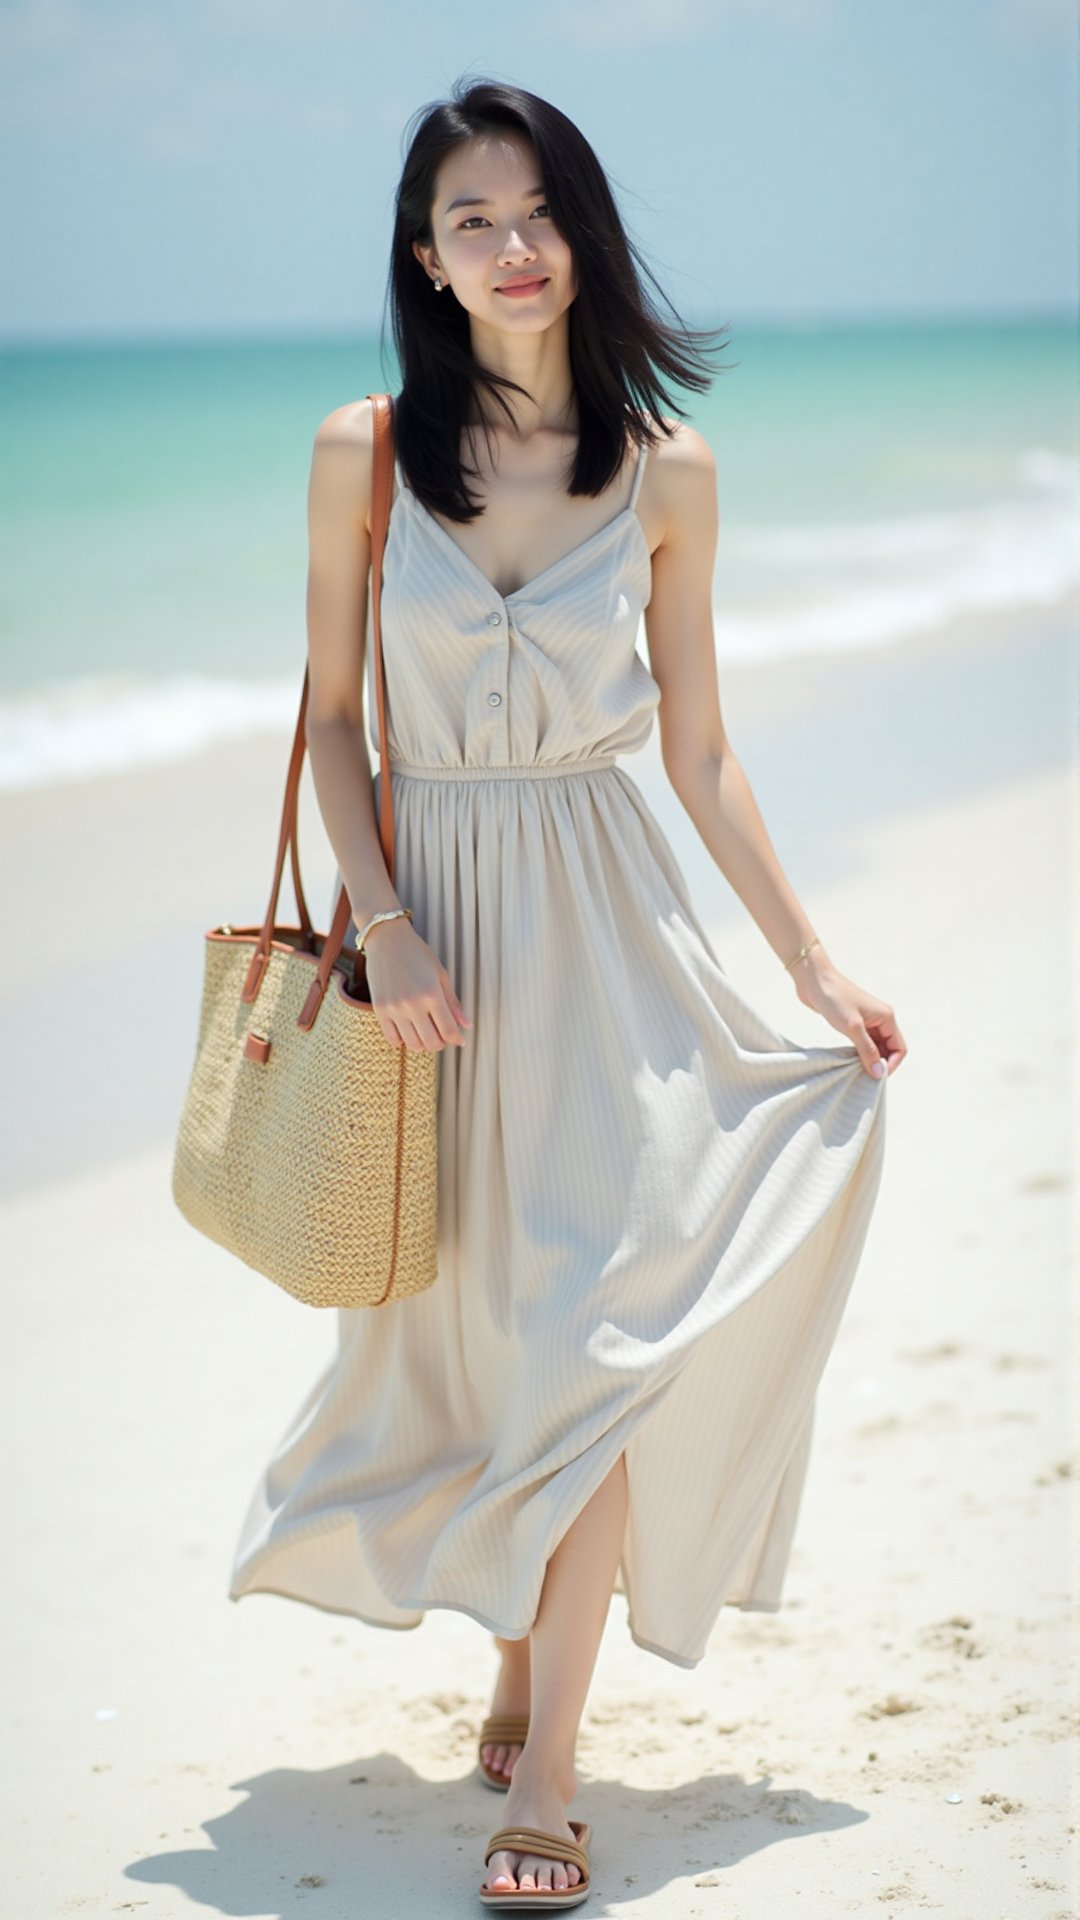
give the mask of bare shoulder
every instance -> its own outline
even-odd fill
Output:
[[[316,429],[313,442],[309,491],[309,512],[312,519],[337,520],[344,512],[353,518],[358,514],[365,528],[369,522],[374,444],[374,412],[370,399],[366,397],[338,407],[325,416]]]
[[[679,473],[700,473],[715,479],[716,463],[712,448],[702,434],[686,421],[665,418],[664,425],[671,429],[670,437],[660,437],[653,451],[652,460],[666,472]]]
[[[686,421],[664,419],[671,432],[658,440],[649,455],[650,501],[662,545],[672,546],[684,539],[697,543],[715,536],[717,516],[717,467],[714,452],[705,437]]]
[[[373,445],[374,425],[374,411],[370,398],[366,397],[346,403],[330,412],[320,423],[315,433],[315,446],[367,449],[369,454]]]

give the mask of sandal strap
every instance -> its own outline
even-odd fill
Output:
[[[523,1743],[529,1727],[529,1714],[519,1715],[493,1715],[485,1719],[480,1729],[479,1739],[480,1745],[500,1742]]]
[[[486,1866],[496,1851],[506,1850],[566,1861],[577,1865],[584,1879],[588,1878],[589,1864],[587,1849],[575,1842],[543,1830],[530,1827],[506,1827],[496,1831],[489,1841],[483,1862]]]

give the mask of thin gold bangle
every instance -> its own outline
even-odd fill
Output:
[[[412,910],[407,907],[400,907],[390,910],[385,910],[375,914],[355,936],[354,944],[358,953],[365,953],[364,943],[370,932],[377,924],[400,917],[405,917],[412,921],[413,917]]]
[[[816,935],[810,942],[803,945],[792,959],[784,964],[786,970],[790,970],[810,952],[814,946],[820,944],[820,938]]]

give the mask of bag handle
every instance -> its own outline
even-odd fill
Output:
[[[394,823],[387,737],[385,691],[381,630],[382,564],[390,514],[393,467],[392,397],[386,393],[365,395],[372,403],[374,424],[371,523],[371,601],[380,762],[379,835],[390,881],[394,875]],[[298,802],[301,773],[307,745],[306,718],[311,667],[306,666],[288,771],[270,899],[241,994],[243,1003],[256,1000],[269,959],[287,850],[291,849],[293,878],[302,929],[310,943],[316,938],[303,894],[300,872],[298,837]],[[343,883],[315,977],[297,1023],[305,1032],[313,1024],[334,964],[339,955],[352,911],[346,888]]]

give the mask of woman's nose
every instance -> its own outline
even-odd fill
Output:
[[[511,229],[506,236],[499,254],[500,262],[518,258],[523,254],[531,256],[532,251],[531,247],[516,229]]]

